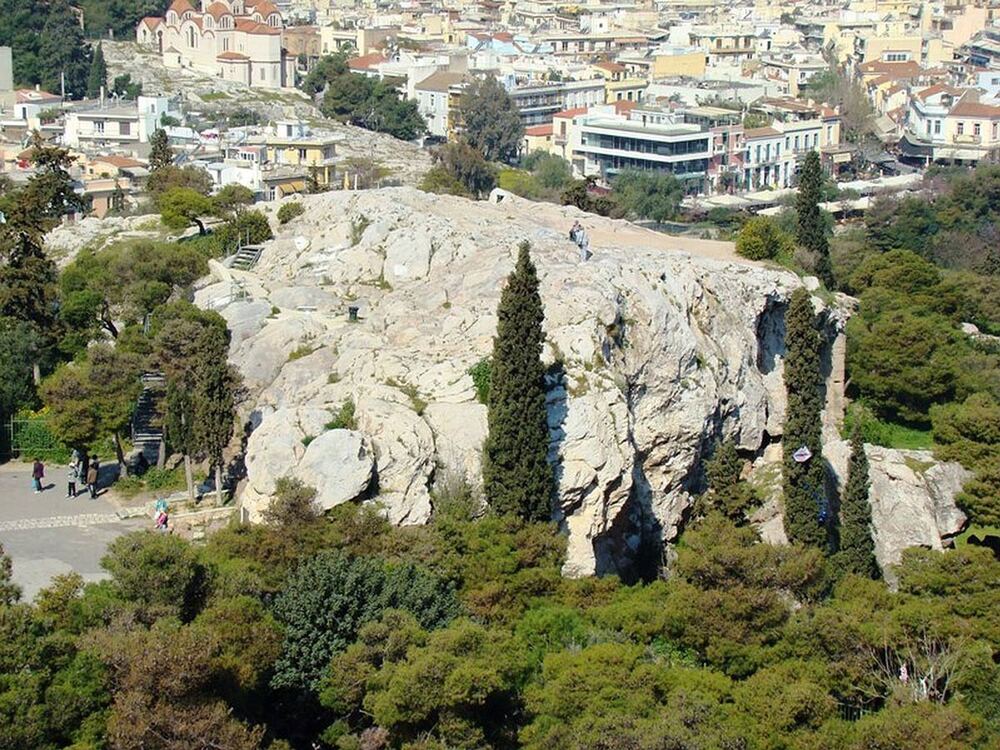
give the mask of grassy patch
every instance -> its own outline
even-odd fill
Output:
[[[315,347],[309,344],[302,344],[288,355],[288,362],[294,361],[300,359],[309,355],[316,351],[318,347]]]
[[[889,448],[919,450],[929,450],[935,447],[931,430],[923,427],[889,422],[880,419],[874,415],[872,411],[859,402],[850,404],[846,414],[842,433],[845,438],[851,435],[855,425],[859,425],[864,442]]]
[[[183,467],[179,466],[172,469],[151,468],[141,477],[131,476],[123,477],[114,484],[114,489],[117,494],[125,498],[134,497],[145,492],[158,493],[171,493],[186,488],[186,482]]]
[[[905,456],[904,459],[906,466],[916,473],[921,475],[936,464],[932,461],[921,461],[910,456]]]
[[[220,92],[213,91],[197,95],[204,102],[210,102],[226,100],[230,99],[230,96],[224,92]]]

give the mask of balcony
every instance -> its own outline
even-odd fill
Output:
[[[972,145],[981,144],[982,139],[981,135],[971,134],[956,134],[953,138],[953,143],[963,145]]]

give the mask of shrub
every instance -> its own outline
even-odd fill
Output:
[[[293,201],[284,204],[278,209],[277,216],[279,223],[283,225],[288,223],[293,219],[303,214],[305,211],[303,204],[297,201]]]
[[[355,405],[352,399],[348,399],[341,406],[339,410],[332,420],[326,423],[325,428],[329,430],[341,429],[352,430],[356,428],[355,411]]]
[[[14,423],[13,445],[17,448],[22,459],[30,460],[37,456],[45,461],[63,464],[68,463],[70,455],[70,449],[55,436],[48,426],[46,408],[38,411],[25,410],[18,413]]]
[[[789,251],[793,243],[792,237],[778,227],[777,222],[767,217],[757,216],[748,220],[739,231],[736,241],[736,250],[739,255],[752,260],[773,259]]]
[[[490,391],[492,366],[490,358],[485,357],[470,368],[469,373],[473,380],[474,385],[478,401],[483,404],[488,404]]]

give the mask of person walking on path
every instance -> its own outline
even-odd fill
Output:
[[[87,488],[89,491],[91,499],[96,499],[97,495],[97,488],[99,477],[99,463],[98,456],[93,455],[86,476]]]
[[[36,457],[33,464],[32,475],[33,485],[35,494],[41,493],[43,489],[42,486],[42,480],[45,476],[44,471],[44,466],[40,459]]]
[[[67,498],[74,499],[77,495],[77,483],[80,479],[81,462],[77,456],[69,465],[67,476]]]

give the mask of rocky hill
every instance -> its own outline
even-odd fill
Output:
[[[700,458],[721,437],[734,437],[748,456],[774,456],[786,406],[781,372],[785,302],[801,280],[791,273],[738,259],[728,243],[675,238],[568,208],[533,203],[499,192],[485,203],[401,188],[305,196],[306,213],[278,231],[250,273],[213,266],[214,280],[198,291],[197,303],[220,310],[233,330],[232,358],[244,374],[252,395],[246,485],[240,501],[251,519],[257,519],[279,477],[290,474],[317,488],[324,507],[360,498],[379,503],[397,524],[425,523],[433,513],[432,485],[454,476],[479,483],[480,448],[486,429],[486,407],[478,401],[470,370],[490,353],[499,293],[521,240],[530,240],[539,273],[546,318],[551,454],[559,482],[553,513],[569,535],[568,575],[624,570],[653,543],[673,539],[701,483]],[[846,313],[815,298],[830,342],[830,427],[842,402],[838,340]],[[566,234],[575,218],[590,232],[593,257],[584,263]],[[897,554],[898,538],[882,556]],[[353,404],[353,420],[342,408]]]

